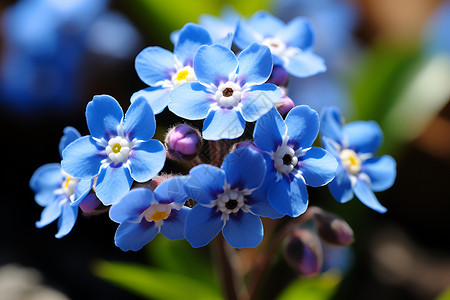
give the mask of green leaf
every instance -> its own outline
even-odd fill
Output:
[[[331,299],[341,279],[340,273],[334,272],[329,271],[317,277],[311,278],[300,278],[290,284],[279,296],[276,300],[296,300],[300,299],[317,300],[324,300]]]
[[[99,261],[94,266],[94,273],[106,280],[116,284],[121,287],[148,299],[163,300],[169,299],[188,300],[196,299],[201,300],[219,300],[222,298],[219,291],[211,287],[207,284],[190,277],[185,276],[180,274],[135,264],[116,262]]]
[[[450,300],[450,288],[448,288],[438,296],[435,300]]]

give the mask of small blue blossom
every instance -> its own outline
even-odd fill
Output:
[[[265,83],[271,74],[272,68],[272,58],[268,47],[253,43],[241,52],[238,57],[229,49],[221,45],[203,46],[199,49],[194,59],[194,69],[198,82],[189,83],[175,88],[170,95],[169,109],[177,115],[183,118],[193,120],[205,119],[203,127],[203,137],[208,140],[232,139],[241,136],[244,131],[246,121],[253,122],[272,108],[274,103],[278,102],[281,97],[281,90],[273,84]]]
[[[363,204],[376,211],[382,213],[386,212],[386,208],[381,205],[372,191],[383,191],[391,187],[395,181],[396,173],[396,164],[394,159],[390,156],[386,155],[379,157],[374,157],[374,154],[381,144],[383,138],[383,134],[378,124],[373,121],[357,121],[341,126],[341,120],[342,118],[339,110],[335,107],[329,107],[323,111],[321,121],[321,134],[323,146],[337,159],[339,165],[337,171],[335,179],[328,185],[331,193],[338,202],[344,203],[352,199],[355,195]]]
[[[35,224],[39,228],[44,227],[59,218],[58,225],[58,231],[55,237],[60,238],[68,234],[72,229],[76,221],[78,213],[78,205],[85,197],[92,188],[93,180],[81,180],[71,177],[63,171],[59,163],[51,163],[42,166],[35,171],[30,180],[30,187],[36,193],[35,200],[39,205],[45,207],[41,215],[41,219]],[[71,127],[64,128],[64,135],[61,139],[59,148],[62,149],[80,136],[77,130]]]
[[[326,67],[323,59],[313,52],[314,36],[310,23],[305,18],[297,17],[287,24],[265,11],[256,12],[248,21],[241,20],[237,29],[234,42],[242,50],[253,42],[257,42],[261,44],[269,47],[274,57],[274,65],[281,65],[292,75],[296,77],[308,77],[325,71]]]
[[[120,224],[116,232],[115,239],[115,244],[124,251],[130,250],[135,251],[139,250],[148,243],[160,232],[167,238],[171,240],[184,239],[185,221],[190,209],[189,207],[183,206],[188,197],[184,190],[183,184],[186,177],[175,177],[166,180],[159,184],[154,191],[144,188],[133,189],[127,194],[116,204],[112,205],[109,214],[111,219]]]
[[[193,247],[201,247],[207,245],[221,230],[227,242],[235,248],[256,247],[261,241],[263,237],[263,226],[259,216],[275,218],[282,216],[272,209],[270,205],[258,190],[263,181],[265,173],[265,163],[260,153],[245,147],[237,149],[226,157],[221,168],[208,165],[200,165],[191,169],[189,176],[185,183],[185,188],[189,197],[199,203],[191,211],[186,220],[186,238]]]
[[[192,67],[194,56],[201,45],[210,45],[212,40],[207,30],[200,26],[192,23],[187,23],[180,31],[173,53],[165,49],[155,46],[148,47],[141,51],[136,58],[135,63],[135,67],[138,75],[142,81],[152,87],[150,87],[139,91],[133,94],[131,100],[132,102],[139,97],[144,97],[149,103],[156,114],[162,112],[169,102],[169,94],[174,88],[187,82],[197,81],[195,73]]]
[[[96,195],[105,206],[116,202],[129,191],[133,180],[140,182],[145,182],[157,175],[164,165],[166,156],[164,148],[160,141],[152,139],[156,126],[154,114],[149,104],[142,98],[136,99],[130,106],[124,118],[122,109],[115,99],[107,95],[94,96],[92,101],[88,103],[86,110],[87,125],[91,134],[78,139],[64,149],[62,164],[64,170],[73,177],[84,179],[88,179],[98,176],[95,188]]]
[[[284,121],[277,111],[273,109],[257,121],[253,135],[255,143],[264,153],[267,166],[267,173],[264,183],[267,187],[267,197],[272,207],[280,213],[294,217],[298,216],[306,211],[308,203],[308,195],[306,185],[315,187],[322,186],[328,183],[334,178],[337,166],[336,159],[324,149],[311,146],[317,136],[319,129],[319,122],[318,113],[306,106],[297,106],[290,111]]]

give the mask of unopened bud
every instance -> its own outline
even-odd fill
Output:
[[[346,221],[332,214],[326,212],[320,211],[314,215],[317,225],[317,230],[318,234],[323,241],[329,244],[333,245],[342,246],[346,246],[352,243],[354,239],[353,231]]]
[[[321,269],[323,261],[323,255],[321,245],[317,237],[308,230],[302,229],[295,229],[288,238],[285,248],[285,256],[288,263],[296,270],[302,274],[309,276],[318,274]]]
[[[274,65],[272,71],[271,75],[269,78],[267,82],[272,83],[280,87],[286,87],[288,83],[289,75],[285,68],[279,65]]]
[[[94,192],[90,192],[79,204],[79,208],[83,211],[84,214],[89,215],[94,215],[102,213],[107,211],[108,209],[98,198]]]
[[[293,108],[295,107],[295,105],[292,99],[287,96],[284,88],[281,88],[282,97],[281,97],[280,101],[275,104],[275,106],[280,114],[283,116],[286,116],[289,111]]]
[[[200,148],[202,144],[202,139],[200,133],[195,129],[189,126],[184,124],[180,124],[175,127],[168,132],[165,139],[165,144],[168,154],[171,159],[178,160],[186,161],[194,159],[197,155]]]

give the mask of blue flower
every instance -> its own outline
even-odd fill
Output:
[[[70,176],[63,171],[59,163],[50,163],[40,167],[35,171],[30,180],[30,187],[36,193],[35,200],[39,205],[45,207],[41,215],[41,219],[35,224],[39,228],[44,227],[59,218],[58,225],[58,231],[55,237],[60,238],[68,234],[73,227],[76,221],[78,213],[78,205],[85,197],[92,188],[93,180],[79,180]],[[64,130],[64,135],[61,139],[59,147],[61,152],[62,149],[81,135],[72,127],[66,127]]]
[[[162,48],[156,46],[148,47],[141,51],[136,58],[135,63],[135,67],[138,75],[142,81],[152,87],[150,87],[139,91],[133,94],[131,100],[132,102],[139,97],[143,96],[149,103],[156,114],[162,112],[169,102],[169,94],[174,88],[187,82],[197,81],[196,75],[192,67],[194,57],[200,46],[212,44],[212,40],[207,30],[197,24],[187,23],[181,30],[177,41],[174,48],[174,53]]]
[[[186,220],[186,238],[193,247],[201,247],[207,245],[221,230],[227,242],[235,248],[256,247],[261,241],[263,237],[263,226],[259,216],[275,218],[282,216],[272,209],[270,205],[258,190],[263,181],[265,173],[265,164],[261,154],[248,148],[239,148],[226,157],[221,168],[208,165],[200,165],[191,169],[190,174],[185,183],[185,188],[189,197],[199,203],[191,211]]]
[[[323,111],[321,121],[321,130],[322,142],[324,146],[337,160],[339,164],[337,171],[336,177],[329,185],[330,192],[338,202],[344,203],[352,199],[354,195],[364,204],[372,209],[381,213],[386,212],[386,208],[379,203],[373,192],[374,191],[384,191],[393,185],[396,175],[396,164],[394,159],[390,156],[386,155],[379,157],[374,157],[374,154],[381,144],[383,138],[383,134],[377,123],[373,121],[358,121],[341,126],[341,115],[339,110],[335,107],[329,107]]]
[[[177,115],[185,119],[196,120],[206,118],[203,127],[203,137],[208,140],[232,139],[241,136],[244,131],[246,121],[253,122],[272,108],[274,103],[278,102],[281,97],[281,91],[276,85],[265,83],[271,74],[272,68],[272,58],[268,47],[253,43],[241,52],[237,58],[231,50],[221,45],[202,46],[198,51],[194,59],[194,71],[199,82],[185,84],[174,89],[170,96],[169,109]]]
[[[253,135],[255,143],[264,153],[267,166],[267,173],[264,184],[268,186],[267,197],[272,207],[280,213],[294,217],[298,216],[306,211],[308,202],[308,195],[306,185],[315,187],[322,186],[328,183],[334,178],[337,166],[336,159],[326,151],[320,148],[311,146],[317,136],[319,128],[319,121],[318,114],[307,106],[297,106],[290,111],[284,121],[278,112],[273,109],[257,121]]]
[[[274,57],[274,65],[281,65],[292,75],[296,77],[307,77],[326,71],[326,66],[322,58],[313,53],[314,35],[310,24],[306,19],[299,17],[296,18],[286,25],[283,21],[264,11],[260,11],[253,15],[248,22],[242,21],[239,23],[234,42],[241,49],[245,48],[253,42],[257,42],[269,47]]]
[[[164,165],[165,159],[165,151],[161,142],[151,139],[154,135],[156,126],[153,112],[149,104],[142,98],[136,99],[130,106],[124,118],[121,107],[115,99],[106,95],[95,96],[87,106],[86,113],[87,124],[91,135],[81,137],[64,149],[62,164],[64,170],[73,177],[87,179],[98,176],[95,188],[96,195],[105,206],[116,202],[129,191],[133,180],[140,182],[145,182],[157,175]]]
[[[184,239],[184,234],[186,217],[191,209],[183,205],[188,198],[184,190],[183,184],[185,179],[184,177],[175,177],[166,180],[159,184],[154,191],[144,188],[133,189],[127,194],[116,204],[112,205],[109,214],[111,219],[120,224],[116,232],[115,239],[115,244],[124,251],[132,250],[135,251],[139,250],[148,243],[160,232],[167,238],[171,240]]]
[[[437,8],[426,25],[424,31],[422,35],[423,43],[423,48],[424,52],[428,55],[450,55],[450,37],[447,29],[450,25],[450,3],[447,1],[443,1]]]

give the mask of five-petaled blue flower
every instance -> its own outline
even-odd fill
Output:
[[[148,47],[141,51],[136,58],[135,63],[135,68],[140,79],[151,87],[139,91],[133,94],[131,99],[132,103],[136,98],[143,96],[149,103],[156,114],[161,113],[168,104],[170,100],[169,95],[174,88],[187,82],[197,81],[196,75],[192,67],[194,56],[201,45],[208,45],[212,43],[211,37],[206,29],[196,24],[188,23],[180,30],[178,38],[174,48],[174,53],[157,46]]]
[[[107,95],[94,96],[92,101],[88,103],[86,110],[87,125],[91,134],[78,139],[66,147],[63,152],[62,168],[71,176],[82,179],[87,179],[98,176],[95,188],[96,195],[106,206],[116,202],[129,191],[133,180],[140,182],[145,182],[157,175],[164,165],[166,156],[164,148],[160,141],[151,139],[154,135],[156,126],[154,114],[149,104],[142,98],[136,99],[130,106],[124,118],[122,109],[115,99]]]
[[[180,176],[168,179],[159,184],[154,191],[144,188],[133,189],[127,194],[116,204],[112,205],[109,214],[111,219],[120,224],[116,232],[115,239],[115,244],[124,251],[132,250],[136,252],[149,242],[160,232],[167,238],[171,240],[184,239],[184,234],[186,217],[191,209],[183,205],[188,198],[184,189],[183,185],[185,178]]]
[[[241,136],[244,131],[246,121],[253,122],[272,108],[274,103],[278,102],[282,96],[279,88],[273,84],[265,83],[272,71],[272,57],[268,47],[253,43],[241,52],[237,58],[231,50],[221,45],[204,46],[200,47],[194,59],[194,69],[198,82],[181,85],[173,90],[170,97],[169,109],[177,115],[185,119],[196,120],[206,118],[203,127],[203,137],[208,140],[232,139]]]
[[[325,71],[326,67],[323,59],[313,52],[314,36],[310,23],[305,18],[299,17],[295,18],[288,24],[266,12],[261,11],[254,14],[248,21],[241,21],[236,32],[234,42],[242,50],[253,42],[257,42],[269,47],[274,57],[274,65],[281,65],[292,75],[296,77],[308,77]]]
[[[336,158],[321,148],[311,146],[316,138],[319,130],[319,122],[318,113],[304,105],[295,107],[289,112],[284,122],[277,109],[273,109],[257,121],[253,135],[255,143],[264,153],[267,166],[267,173],[264,184],[268,185],[267,198],[273,208],[282,214],[296,217],[306,211],[308,202],[308,195],[306,185],[315,187],[322,186],[328,183],[334,178],[337,166]]]
[[[336,158],[339,164],[337,171],[336,178],[328,185],[331,193],[338,202],[344,203],[352,199],[354,195],[364,204],[374,210],[381,213],[386,212],[386,208],[381,205],[372,191],[383,191],[391,187],[395,181],[396,173],[396,164],[394,159],[390,156],[386,155],[379,157],[374,157],[374,154],[381,144],[383,138],[383,134],[378,124],[373,121],[360,121],[352,122],[342,126],[341,121],[342,118],[339,110],[335,107],[328,107],[323,111],[321,121],[321,134],[323,146]]]
[[[35,200],[39,205],[45,207],[41,215],[41,219],[35,224],[39,229],[58,219],[58,231],[55,237],[60,238],[68,234],[72,229],[76,221],[78,213],[78,205],[85,197],[92,188],[93,180],[81,180],[71,177],[63,171],[60,163],[51,163],[39,167],[34,173],[30,181],[30,187],[36,193]],[[81,136],[76,129],[67,126],[64,130],[64,135],[61,139],[59,146],[60,152],[70,143]]]
[[[275,212],[262,194],[257,192],[263,181],[266,167],[261,154],[248,148],[239,148],[226,157],[221,168],[208,165],[200,165],[191,169],[190,174],[185,183],[185,188],[189,197],[199,203],[191,211],[186,220],[186,239],[194,247],[201,247],[207,245],[222,229],[224,237],[229,244],[235,248],[256,247],[261,241],[263,237],[263,226],[259,216],[275,218],[282,216]]]

